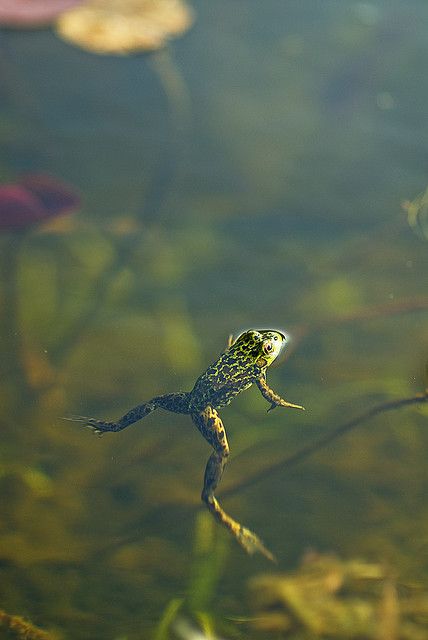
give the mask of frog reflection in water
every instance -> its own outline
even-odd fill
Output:
[[[273,556],[256,535],[229,516],[220,505],[214,494],[222,476],[229,454],[229,447],[224,426],[216,410],[229,404],[234,397],[255,383],[263,396],[271,405],[268,411],[278,406],[303,409],[300,405],[293,404],[283,399],[268,386],[266,379],[266,370],[277,357],[287,340],[285,334],[272,330],[248,330],[237,338],[233,343],[231,339],[227,350],[199,377],[191,391],[166,394],[154,398],[132,409],[116,422],[106,422],[90,418],[79,417],[73,419],[83,422],[99,434],[106,432],[117,432],[136,422],[156,409],[160,408],[176,413],[189,414],[198,429],[214,450],[206,465],[202,495],[202,499],[215,518],[228,529],[245,550],[251,554],[257,551],[273,561]]]

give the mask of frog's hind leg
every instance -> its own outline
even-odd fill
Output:
[[[116,432],[122,430],[146,416],[156,409],[160,408],[177,413],[189,413],[189,393],[174,393],[158,396],[133,408],[115,422],[102,421],[94,418],[78,417],[69,418],[73,421],[78,421],[93,429],[97,434],[101,434],[105,432]]]
[[[229,454],[229,446],[223,424],[216,410],[209,406],[200,413],[192,413],[192,418],[198,429],[214,449],[206,465],[202,495],[202,499],[216,520],[228,529],[244,549],[250,554],[257,552],[261,553],[270,560],[275,561],[273,554],[266,548],[256,534],[244,527],[225,512],[214,495],[216,489],[221,479]]]

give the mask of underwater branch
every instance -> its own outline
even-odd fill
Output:
[[[386,402],[376,405],[365,412],[327,432],[322,436],[313,442],[302,447],[293,453],[289,454],[270,465],[247,476],[236,482],[220,493],[223,497],[232,495],[236,493],[240,490],[248,487],[270,476],[277,471],[287,469],[303,461],[318,451],[324,448],[333,441],[374,417],[384,413],[397,410],[408,406],[424,404],[428,402],[428,386],[425,391],[414,396]]]

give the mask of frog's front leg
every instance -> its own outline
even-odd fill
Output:
[[[291,403],[283,399],[271,389],[268,385],[265,377],[261,376],[260,378],[255,381],[262,395],[271,405],[268,411],[273,409],[278,406],[293,408],[304,410],[303,406]]]
[[[275,560],[273,555],[253,532],[244,527],[225,512],[214,495],[216,489],[220,481],[229,456],[229,447],[223,423],[215,409],[209,406],[199,413],[192,413],[192,419],[201,433],[214,449],[207,463],[204,478],[204,485],[201,497],[214,518],[229,530],[239,543],[248,553],[252,554],[258,551],[270,560]]]
[[[174,393],[158,396],[133,408],[115,422],[103,421],[94,418],[80,417],[69,418],[73,421],[81,422],[93,429],[95,433],[100,434],[107,432],[116,432],[121,430],[143,418],[159,407],[169,411],[177,413],[189,413],[189,394],[184,392],[182,393]]]

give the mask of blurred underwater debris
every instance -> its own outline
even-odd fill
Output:
[[[406,212],[408,224],[412,229],[421,239],[428,240],[428,187],[424,192],[420,194],[412,201],[407,200],[402,203],[402,209]]]
[[[60,16],[56,24],[56,30],[59,36],[77,46],[99,54],[128,54],[133,52],[154,51],[164,46],[170,38],[180,36],[188,30],[193,22],[193,12],[183,0],[90,0],[83,5],[67,12]]]
[[[399,583],[391,569],[381,563],[369,562],[359,559],[342,560],[334,555],[309,552],[304,558],[299,568],[294,572],[282,574],[265,574],[253,577],[248,584],[250,601],[255,614],[250,624],[265,635],[281,633],[281,637],[304,638],[308,640],[338,638],[344,640],[425,640],[428,621],[428,591],[421,585]]]
[[[18,615],[10,615],[0,609],[0,630],[3,629],[7,632],[9,637],[14,637],[23,640],[59,640],[59,636],[55,633],[42,630],[29,621]]]

